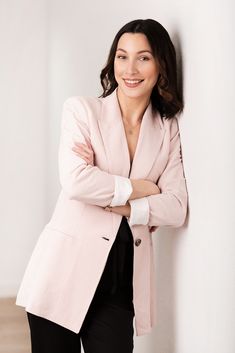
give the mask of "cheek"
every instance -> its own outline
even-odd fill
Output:
[[[123,66],[118,63],[114,62],[114,73],[118,75],[121,75],[119,74],[123,71],[122,67]]]
[[[157,70],[155,66],[148,66],[150,67],[146,67],[145,72],[145,76],[150,80],[154,82],[158,82],[157,81],[159,73],[159,71]]]

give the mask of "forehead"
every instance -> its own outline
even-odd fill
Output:
[[[116,49],[121,48],[127,51],[132,51],[145,50],[143,49],[150,50],[151,52],[151,47],[146,36],[142,33],[124,33],[119,39],[117,47],[118,48]]]

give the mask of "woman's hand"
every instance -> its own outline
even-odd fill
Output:
[[[128,201],[127,201],[126,205],[122,206],[108,207],[108,206],[103,209],[107,211],[109,212],[113,212],[127,217],[130,217],[131,209],[131,207]],[[154,232],[158,227],[156,226],[149,226],[149,232]]]
[[[74,142],[75,146],[71,149],[76,153],[89,164],[92,165],[94,165],[94,152],[92,148],[92,145],[88,142],[87,141],[88,147],[86,144],[82,143]]]
[[[125,205],[121,206],[117,206],[111,207],[108,206],[104,208],[105,211],[112,212],[116,213],[123,216],[130,217],[131,206],[130,205],[128,201],[127,201]]]

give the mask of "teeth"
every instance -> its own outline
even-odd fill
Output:
[[[133,82],[133,84],[141,82],[143,80],[125,80],[126,82],[132,84]]]

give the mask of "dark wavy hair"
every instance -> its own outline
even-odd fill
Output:
[[[114,70],[114,62],[119,38],[125,33],[143,33],[147,38],[155,58],[159,62],[160,68],[157,84],[153,87],[150,99],[152,104],[153,110],[154,111],[158,110],[162,118],[171,119],[178,113],[182,112],[183,108],[183,104],[182,97],[179,91],[177,83],[177,69],[176,54],[174,46],[166,29],[158,22],[152,19],[137,19],[126,24],[119,30],[114,39],[110,50],[106,65],[102,70],[100,76],[101,84],[103,88],[103,92],[100,97],[105,97],[111,94],[118,85],[115,79]]]

